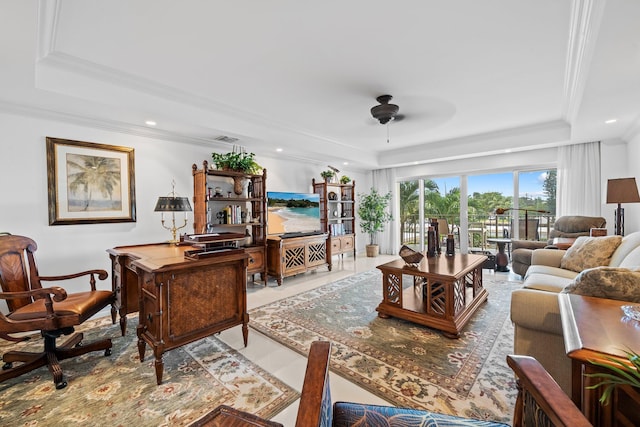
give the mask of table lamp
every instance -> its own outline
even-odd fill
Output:
[[[159,197],[156,204],[154,211],[163,213],[162,214],[161,222],[163,227],[172,232],[172,238],[169,243],[177,244],[179,241],[176,237],[177,231],[187,225],[187,212],[192,211],[189,201],[187,197],[180,197],[175,194],[175,183],[172,183],[172,191],[169,196]],[[184,225],[177,227],[176,226],[175,212],[185,212]],[[171,227],[165,226],[164,212],[171,212],[172,216],[172,220]]]
[[[618,235],[624,236],[624,209],[620,207],[622,203],[636,203],[640,202],[640,198],[635,178],[620,178],[616,179],[609,179],[607,185],[607,198],[606,203],[617,203],[617,208],[615,212],[615,234]]]

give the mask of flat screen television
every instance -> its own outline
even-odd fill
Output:
[[[278,235],[288,233],[307,233],[320,232],[321,228],[320,217],[320,195],[313,193],[277,192],[267,192],[268,216],[268,235]]]

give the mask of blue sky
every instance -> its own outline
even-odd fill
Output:
[[[509,172],[505,173],[501,173],[480,175],[469,175],[468,180],[469,194],[476,192],[482,193],[487,192],[499,192],[506,196],[512,195],[513,191],[513,174]],[[537,197],[546,198],[542,191],[542,187],[545,177],[545,171],[536,171],[532,172],[520,172],[520,177],[519,186],[521,194],[533,198]],[[460,182],[458,177],[450,177],[446,178],[439,178],[433,179],[438,185],[441,193],[444,193],[454,187],[459,187]]]

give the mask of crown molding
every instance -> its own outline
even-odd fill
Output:
[[[578,115],[592,60],[605,6],[607,0],[572,0],[571,23],[567,49],[563,95],[562,110],[563,118],[569,123],[573,123]]]

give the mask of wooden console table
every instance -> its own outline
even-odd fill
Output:
[[[606,407],[597,402],[601,395],[602,389],[589,389],[588,387],[601,381],[597,378],[587,377],[583,374],[602,372],[604,369],[590,363],[591,361],[606,362],[605,357],[611,357],[631,365],[622,350],[640,351],[640,322],[625,317],[620,307],[631,303],[621,301],[570,294],[559,293],[559,301],[566,352],[572,361],[572,399],[594,426],[625,426],[640,425],[640,413],[637,409],[640,405],[640,392],[628,387],[617,387],[612,397],[612,401]]]
[[[248,321],[246,291],[248,256],[242,249],[229,250],[196,260],[185,259],[184,251],[201,249],[197,246],[164,244],[156,244],[116,247],[107,251],[112,259],[112,283],[116,299],[116,306],[121,316],[120,323],[123,336],[126,330],[126,314],[139,310],[139,323],[137,331],[140,360],[143,361],[147,343],[154,349],[157,384],[161,384],[163,372],[163,352],[241,324],[245,347],[248,340]],[[137,296],[137,305],[132,301]]]
[[[324,233],[315,235],[287,238],[281,238],[276,236],[272,236],[267,239],[267,275],[276,278],[278,285],[281,285],[283,278],[298,274],[327,265],[329,272],[332,267],[330,253],[327,249],[328,235]]]
[[[441,330],[449,338],[458,338],[462,329],[482,303],[487,299],[488,294],[482,283],[482,267],[487,258],[483,255],[472,255],[457,254],[453,256],[424,257],[418,267],[409,267],[400,259],[376,267],[383,273],[382,285],[383,291],[383,301],[377,306],[378,316],[384,318],[392,316]],[[403,279],[405,275],[413,278],[413,285],[404,290]]]

